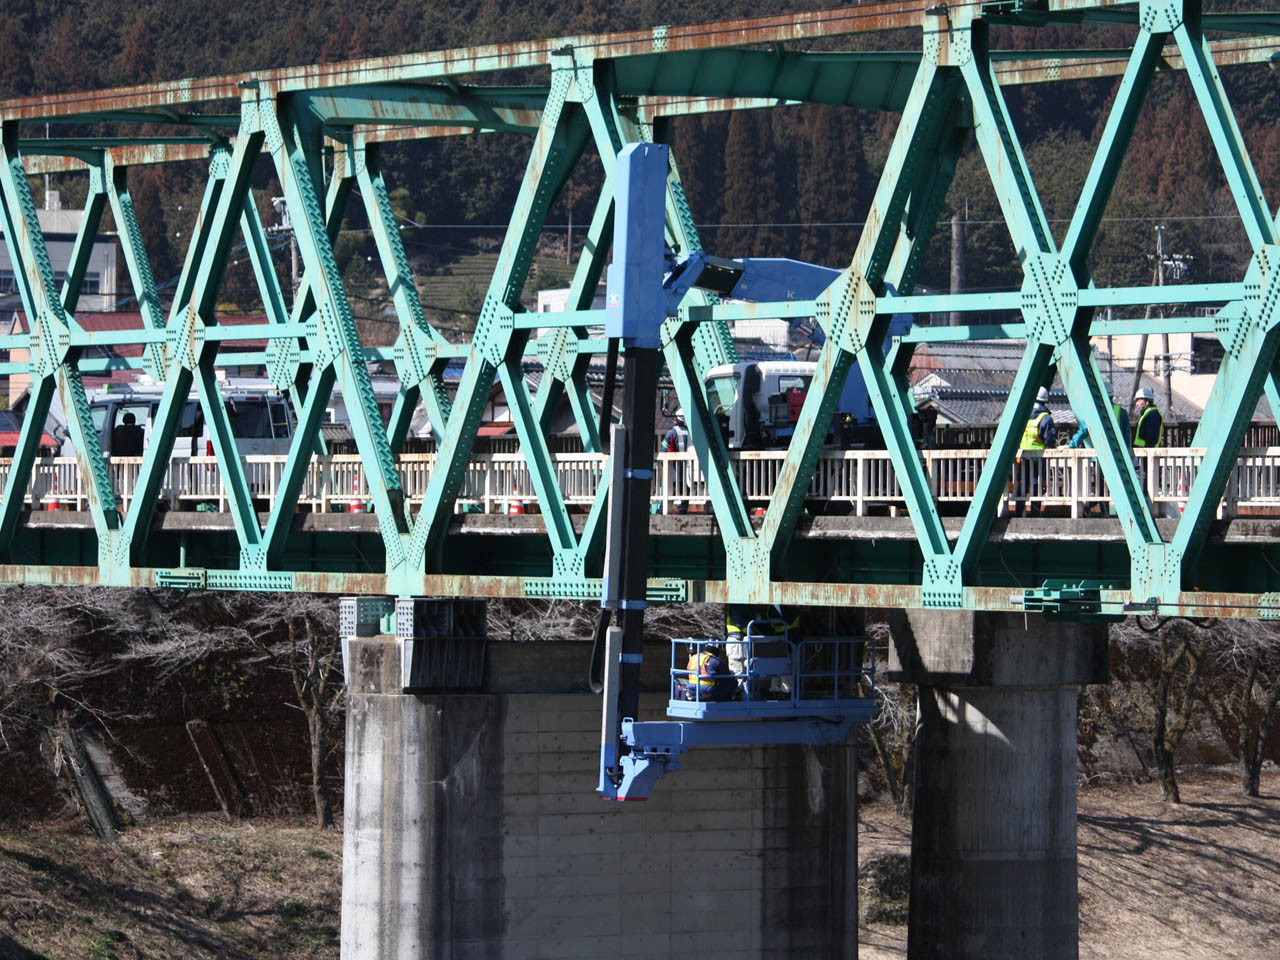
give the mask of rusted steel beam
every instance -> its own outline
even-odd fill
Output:
[[[1135,606],[1126,590],[1102,590],[1100,596],[1103,615],[1116,615],[1140,613],[1163,617],[1182,616],[1240,619],[1268,619],[1280,617],[1280,595],[1201,591],[1181,591],[1175,602]],[[918,608],[922,606],[922,589],[919,585],[891,584],[807,583],[781,581],[772,584],[771,601],[796,606],[852,606],[888,609]],[[511,576],[428,574],[413,583],[416,595],[486,598],[519,598],[531,596],[530,582],[545,579]],[[301,571],[290,574],[292,590],[299,592],[375,596],[387,596],[395,592],[386,574],[339,572],[330,573]],[[99,568],[87,566],[40,566],[0,564],[0,585],[107,586]],[[1022,610],[1022,589],[1007,587],[965,587],[965,609],[1016,612]],[[689,601],[729,603],[729,586],[725,580],[701,580],[673,581],[668,578],[652,578],[649,586],[654,590],[669,588],[674,581],[684,583]],[[116,586],[155,587],[158,571],[150,568],[132,568],[129,583]]]
[[[212,147],[211,143],[197,144],[186,144],[148,145],[113,147],[102,150],[101,153],[108,156],[116,167],[136,166],[149,164],[207,160]],[[80,156],[24,155],[24,170],[30,175],[83,171],[90,165]]]
[[[25,171],[31,175],[85,171],[90,165],[83,155],[96,152],[110,157],[113,166],[120,167],[207,160],[213,143],[192,138],[187,143],[141,143],[137,145],[93,147],[93,141],[82,141],[84,146],[77,149],[76,154],[60,155],[43,152],[42,138],[21,141]],[[401,142],[435,138],[474,135],[491,132],[485,128],[454,126],[388,126],[356,125],[349,130],[350,136],[358,143]],[[227,142],[233,145],[235,137],[230,137]],[[102,138],[115,141],[122,138]]]
[[[1068,60],[1056,57],[1017,61],[995,67],[995,72],[1001,84],[1008,85],[1092,79],[1124,75],[1129,56],[1116,53],[1090,58]],[[1273,41],[1256,37],[1246,37],[1237,39],[1212,41],[1210,46],[1217,67],[1236,66],[1268,62],[1274,53],[1280,50],[1280,39]],[[1163,52],[1159,71],[1179,71],[1185,68],[1183,58],[1176,46],[1170,45]]]
[[[780,43],[869,31],[918,27],[922,16],[919,0],[891,0],[880,3],[792,14],[618,33],[487,45],[326,64],[281,68],[207,78],[192,78],[97,91],[27,97],[0,104],[0,119],[35,119],[236,100],[253,89],[265,94],[415,80],[545,66],[558,51],[577,50],[607,58],[748,44]]]
[[[547,96],[546,89],[534,88],[463,89],[434,85],[384,84],[382,85],[300,94],[301,103],[328,126],[356,126],[362,124],[463,127],[475,129],[499,129],[530,133],[536,132]]]
[[[20,140],[20,149],[24,156],[44,155],[59,156],[124,147],[177,147],[190,146],[205,147],[214,142],[222,142],[225,138],[219,137],[161,136],[140,135],[130,136],[77,137],[73,138],[33,138]]]
[[[253,90],[266,95],[368,84],[400,82],[545,66],[556,56],[578,51],[601,59],[749,45],[780,44],[862,33],[920,28],[925,12],[920,0],[888,0],[882,2],[787,14],[613,33],[486,45],[334,63],[272,69],[205,78],[191,78],[97,91],[27,97],[0,103],[0,119],[38,120],[236,100]],[[1051,11],[1115,6],[1122,0],[1052,0]]]

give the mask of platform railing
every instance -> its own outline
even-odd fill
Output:
[[[837,714],[854,703],[875,698],[874,647],[866,637],[816,637],[792,640],[785,631],[777,635],[760,635],[749,633],[734,644],[715,638],[684,638],[671,640],[668,716],[768,717],[802,713]],[[735,645],[742,648],[736,655],[730,652]]]
[[[1058,449],[1023,453],[1014,464],[1002,491],[1001,514],[1025,510],[1074,517],[1109,514],[1111,498],[1092,449]],[[875,450],[823,452],[804,498],[812,512],[862,516],[901,512],[906,506],[887,452]],[[526,462],[519,453],[493,453],[475,456],[468,465],[455,510],[476,513],[536,512],[537,498]],[[308,512],[356,512],[372,508],[363,465],[356,455],[314,457],[299,496],[299,509]],[[1140,482],[1157,516],[1179,516],[1206,451],[1199,448],[1155,448],[1134,452]],[[1280,509],[1280,447],[1242,450],[1217,510],[1219,518]],[[226,511],[226,494],[216,460],[210,456],[171,459],[159,496],[169,509]],[[658,454],[652,498],[655,513],[710,512],[709,490],[694,452]],[[943,509],[958,509],[972,497],[987,461],[987,450],[923,450],[919,454],[930,479],[933,496]],[[45,458],[35,461],[26,500],[35,509],[85,510],[88,502],[74,458]],[[774,496],[786,451],[745,451],[730,455],[738,486],[750,511],[764,511]],[[556,474],[568,508],[575,513],[588,511],[608,461],[600,454],[554,453]],[[286,463],[284,456],[248,456],[243,459],[246,478],[259,511],[270,509]],[[422,503],[436,459],[435,453],[414,453],[398,457],[399,474],[411,511]],[[132,498],[143,459],[117,457],[108,461],[113,487],[126,510]],[[0,484],[6,480],[11,460],[0,458]]]

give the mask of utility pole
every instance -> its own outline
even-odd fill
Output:
[[[1112,339],[1112,335],[1108,334],[1106,340],[1108,359],[1108,392],[1113,402],[1117,402],[1118,398],[1115,381],[1115,359]],[[1106,309],[1107,320],[1109,325],[1113,317],[1113,308],[1109,306]]]
[[[287,232],[290,239],[290,273],[292,294],[291,307],[296,301],[300,284],[299,263],[299,250],[290,212],[284,197],[272,197],[272,205],[280,218],[280,222],[274,229],[278,232]]]
[[[1140,388],[1148,339],[1148,333],[1142,333],[1140,340],[1135,365],[1135,371],[1129,393],[1127,408],[1132,424],[1136,394]],[[1152,305],[1148,304],[1145,311],[1144,319],[1150,321],[1153,309]],[[1162,272],[1157,264],[1155,276],[1157,284],[1161,286]]]
[[[1164,417],[1169,418],[1172,414],[1172,360],[1170,350],[1169,334],[1161,333],[1164,369]],[[1164,235],[1165,225],[1161,224],[1157,228],[1157,260],[1159,283],[1160,287],[1164,285],[1164,267],[1165,263],[1164,246]],[[1161,311],[1162,320],[1164,313],[1162,306]]]
[[[1189,270],[1190,254],[1165,254],[1164,239],[1165,224],[1160,224],[1156,227],[1157,243],[1155,258],[1154,280],[1157,286],[1164,287],[1167,266],[1174,280],[1181,280]],[[1168,418],[1172,411],[1172,360],[1168,334],[1164,332],[1162,336],[1164,395],[1164,417]],[[1129,406],[1131,416],[1133,411],[1133,398],[1141,384],[1148,334],[1143,334],[1140,340]],[[1147,320],[1151,318],[1153,307],[1149,304],[1144,315]],[[1164,307],[1160,306],[1160,318],[1164,319]],[[1158,357],[1155,372],[1160,374]]]
[[[953,215],[951,226],[951,255],[950,292],[952,296],[962,293],[965,285],[965,231],[968,211],[966,202],[966,210],[963,216],[958,212]],[[954,311],[950,315],[950,326],[964,325],[964,312]]]
[[[1131,419],[1134,411],[1135,398],[1141,383],[1149,334],[1144,333],[1140,340],[1133,384],[1128,407]],[[1164,286],[1164,223],[1156,226],[1157,244],[1155,271],[1155,282],[1158,287]],[[1162,334],[1166,363],[1166,392],[1164,416],[1168,417],[1171,407],[1171,373],[1168,369],[1168,336]],[[1145,312],[1145,319],[1150,320],[1153,310],[1152,305],[1148,305]],[[1162,319],[1164,314],[1162,306],[1159,312]]]

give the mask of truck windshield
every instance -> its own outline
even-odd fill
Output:
[[[718,414],[732,407],[736,401],[740,378],[736,373],[707,378],[706,385],[709,406],[713,414]]]
[[[271,423],[265,399],[227,399],[226,405],[231,416],[233,432],[238,439],[268,439],[272,437]]]

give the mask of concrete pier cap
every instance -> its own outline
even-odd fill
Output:
[[[1076,821],[1076,712],[1078,686],[1107,680],[1107,638],[1105,625],[1047,621],[1038,616],[980,612],[914,611],[895,615],[888,678],[919,684],[908,952],[910,958],[1074,958],[1079,956]]]
[[[1039,615],[971,611],[917,610],[896,612],[891,620],[892,640],[886,679],[934,686],[999,687],[1075,686],[1107,682],[1107,632],[1105,624],[1047,620]]]

